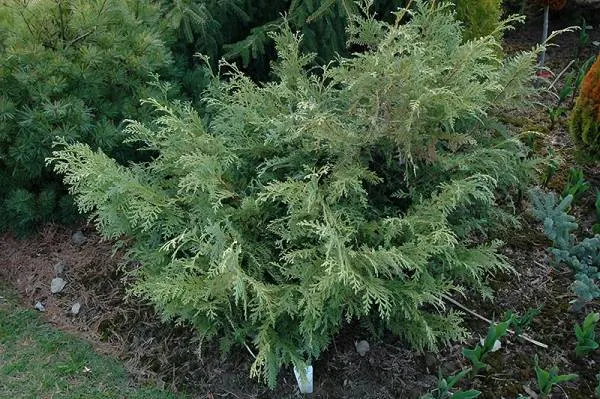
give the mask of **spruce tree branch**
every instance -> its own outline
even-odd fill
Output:
[[[491,325],[495,322],[479,314],[463,305],[449,296],[441,293],[441,297],[451,303],[470,314]],[[518,335],[518,336],[531,343],[542,348],[547,349],[548,345],[533,339],[524,334]],[[508,329],[507,331],[513,335],[517,335],[515,331]]]
[[[104,12],[107,1],[108,0],[104,0],[97,14],[97,17],[95,18],[99,18],[103,12]],[[137,19],[138,18],[139,10],[139,1],[137,1],[136,4],[136,11],[135,15]]]

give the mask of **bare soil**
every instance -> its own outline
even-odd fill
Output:
[[[14,285],[28,307],[40,300],[45,306],[44,318],[55,326],[88,339],[100,352],[113,354],[123,359],[134,378],[145,383],[155,383],[179,392],[187,392],[191,398],[299,398],[294,377],[290,370],[282,371],[277,389],[272,391],[249,379],[248,372],[252,359],[249,353],[240,351],[223,356],[213,343],[199,342],[190,328],[161,321],[148,304],[126,294],[127,281],[122,251],[113,252],[111,242],[102,241],[90,226],[82,226],[88,241],[79,247],[71,243],[72,229],[48,225],[38,235],[20,241],[7,234],[0,238],[0,276]],[[577,314],[569,310],[571,276],[568,271],[552,267],[545,249],[548,244],[537,223],[530,220],[524,211],[523,229],[503,238],[507,243],[503,250],[518,273],[491,277],[497,295],[493,302],[482,302],[476,298],[460,298],[464,305],[481,315],[497,320],[509,309],[521,314],[531,307],[542,307],[542,314],[536,318],[527,335],[550,346],[546,350],[516,337],[507,337],[500,351],[494,353],[489,360],[491,369],[465,381],[462,386],[482,390],[481,398],[514,398],[535,389],[534,355],[545,369],[557,364],[561,372],[576,373],[581,377],[576,381],[564,384],[554,392],[554,398],[592,398],[597,375],[600,371],[600,352],[581,359],[574,357],[574,323],[582,321],[587,312],[600,309],[596,302]],[[446,375],[468,366],[461,354],[463,346],[472,346],[486,333],[487,324],[474,317],[466,316],[466,324],[474,333],[468,342],[451,346],[438,353],[416,353],[394,336],[385,336],[375,339],[357,324],[348,325],[315,364],[315,398],[353,398],[368,399],[417,398],[434,385],[439,369]],[[524,130],[537,130],[545,134],[540,145],[542,153],[552,148],[566,160],[560,172],[549,185],[561,191],[567,169],[579,159],[568,134],[564,116],[551,128],[546,111],[539,105],[532,111],[514,116],[512,124]],[[582,15],[592,26],[589,45],[579,51],[579,60],[597,54],[600,48],[591,42],[600,41],[600,12],[572,8],[551,15],[551,30],[578,24]],[[541,14],[533,9],[527,23],[507,35],[505,43],[512,52],[531,48],[541,37]],[[558,73],[570,62],[576,52],[579,33],[564,33],[555,42],[560,46],[549,48],[547,60],[549,68]],[[581,222],[580,235],[589,235],[593,219],[594,186],[574,210]],[[49,286],[58,263],[65,265],[63,277],[68,283],[60,294],[51,295]],[[600,160],[588,160],[583,165],[587,180],[600,189]],[[369,340],[371,349],[363,358],[356,352],[354,342],[363,339]],[[81,312],[75,316],[69,312],[76,300],[82,304]],[[541,100],[548,106],[555,99],[546,94]]]

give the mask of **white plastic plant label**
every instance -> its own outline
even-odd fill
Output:
[[[301,393],[306,394],[313,394],[313,366],[311,365],[304,369],[302,374],[298,371],[296,367],[294,367],[294,372],[299,389]]]
[[[494,343],[493,347],[490,350],[490,352],[495,352],[501,349],[502,345],[500,341],[498,340],[497,339]],[[485,344],[485,339],[481,337],[480,342],[481,346],[484,346]]]

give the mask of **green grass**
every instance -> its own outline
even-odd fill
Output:
[[[114,359],[95,353],[89,343],[55,329],[44,323],[36,312],[18,306],[15,294],[0,280],[0,398],[41,398],[90,399],[97,398],[158,399],[174,399],[183,397],[158,389],[147,387],[137,388],[131,386],[126,372],[122,365]]]

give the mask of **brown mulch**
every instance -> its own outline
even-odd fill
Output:
[[[24,240],[17,239],[6,233],[0,238],[0,251],[3,255],[0,259],[0,277],[12,283],[27,304],[32,306],[39,301],[45,306],[45,317],[48,322],[63,330],[75,332],[96,344],[99,351],[106,353],[114,353],[113,342],[105,342],[100,339],[100,327],[105,321],[116,317],[122,310],[123,297],[118,283],[115,279],[116,259],[111,256],[111,244],[99,241],[93,236],[89,242],[80,247],[71,244],[70,233],[66,229],[54,226],[47,226],[37,236]],[[62,275],[68,283],[59,295],[50,295],[50,282],[56,275],[55,270],[58,266],[64,269]],[[71,306],[78,301],[82,306],[81,314],[76,317],[71,317]]]
[[[214,343],[200,343],[191,329],[169,323],[162,323],[150,307],[136,298],[126,297],[126,277],[119,265],[123,262],[122,253],[112,254],[112,244],[104,241],[92,230],[86,231],[88,241],[80,247],[71,243],[71,230],[56,226],[47,226],[42,232],[30,238],[19,240],[6,233],[0,240],[0,251],[5,254],[0,261],[0,278],[7,280],[16,288],[26,305],[33,307],[38,300],[45,305],[44,318],[56,327],[88,339],[99,351],[122,358],[132,375],[141,382],[151,381],[176,391],[188,392],[192,397],[271,398],[298,397],[294,375],[288,370],[282,372],[277,390],[271,391],[247,377],[252,359],[249,354],[242,352],[223,357]],[[369,337],[352,324],[333,343],[330,350],[315,367],[317,378],[314,397],[323,398],[380,398],[417,397],[433,383],[435,378],[427,372],[422,356],[417,355],[392,336],[372,348],[363,359],[355,350],[354,341]],[[59,294],[50,294],[50,282],[55,276],[55,267],[59,262],[66,266],[63,277],[68,283]],[[75,317],[70,311],[76,300],[83,304],[80,313]]]
[[[152,382],[179,392],[186,392],[193,398],[298,398],[294,377],[289,370],[282,371],[276,391],[271,391],[247,377],[252,358],[246,352],[240,351],[224,357],[213,343],[200,343],[189,328],[161,322],[150,307],[136,298],[126,298],[125,277],[119,266],[122,261],[121,253],[112,254],[111,244],[103,241],[91,230],[86,232],[88,241],[80,247],[71,243],[71,230],[55,226],[49,226],[36,236],[21,241],[5,234],[0,241],[0,249],[4,255],[0,263],[0,278],[8,280],[15,286],[28,307],[41,300],[47,308],[43,316],[56,327],[86,338],[101,352],[120,357],[138,382]],[[543,350],[516,338],[508,337],[503,343],[504,348],[490,357],[491,371],[462,384],[466,388],[475,388],[484,391],[482,398],[514,397],[526,387],[533,384],[533,356],[538,355],[543,366],[559,365],[561,371],[576,372],[584,377],[581,383],[570,383],[563,386],[570,398],[591,397],[596,370],[592,364],[600,362],[600,357],[594,356],[582,360],[573,358],[574,337],[571,330],[574,322],[581,322],[582,315],[568,311],[570,275],[548,266],[549,260],[543,248],[546,244],[541,234],[534,235],[538,241],[532,241],[529,228],[515,235],[504,251],[520,274],[499,276],[492,282],[496,288],[495,302],[464,301],[467,306],[486,316],[497,320],[509,309],[522,314],[529,308],[542,306],[542,316],[538,317],[529,333],[533,338],[551,345],[549,350]],[[418,354],[408,348],[399,339],[387,335],[375,341],[359,325],[348,325],[333,342],[329,349],[315,365],[315,398],[417,398],[434,384],[439,368],[446,376],[468,365],[461,355],[462,345],[454,345],[437,354]],[[55,274],[55,265],[60,262],[67,265],[63,277],[68,283],[60,294],[50,295],[50,282]],[[467,343],[472,346],[479,336],[485,336],[487,325],[477,319],[467,318],[467,325],[474,333],[474,338]],[[370,340],[371,349],[364,358],[355,351],[354,342],[362,339]],[[69,314],[74,301],[82,302],[81,312],[76,316]]]

